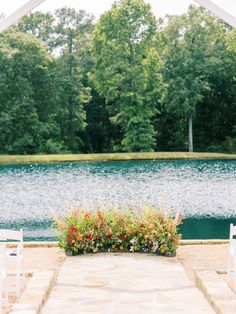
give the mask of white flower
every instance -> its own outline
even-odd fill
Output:
[[[138,239],[134,238],[130,240],[130,242],[133,246],[137,241],[137,240]]]
[[[153,251],[156,252],[157,251],[159,246],[158,243],[159,242],[154,242],[153,245]]]

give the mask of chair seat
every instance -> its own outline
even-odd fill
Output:
[[[18,255],[17,252],[13,251],[7,251],[6,256],[7,254],[7,258],[16,258],[17,257],[21,258],[24,256],[21,254]]]

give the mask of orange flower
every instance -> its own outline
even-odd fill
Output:
[[[131,229],[130,228],[126,228],[126,233],[129,234],[131,233]]]
[[[113,231],[109,228],[107,235],[107,238],[111,238],[111,237],[113,233]]]
[[[149,229],[153,230],[157,229],[156,228],[154,224],[150,224],[149,227]]]
[[[87,221],[90,217],[90,211],[86,211],[84,215],[84,216]]]
[[[78,234],[77,239],[79,242],[81,240],[83,236],[81,235],[83,234]]]
[[[152,233],[154,236],[157,236],[157,231],[155,230],[153,230]]]

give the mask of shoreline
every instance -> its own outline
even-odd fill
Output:
[[[92,162],[115,161],[131,161],[154,160],[213,160],[217,159],[224,160],[236,160],[236,154],[212,153],[204,152],[206,153],[171,152],[149,152],[145,153],[114,153],[92,154],[62,154],[40,155],[0,155],[0,165],[8,165],[36,163],[42,163],[75,162]]]

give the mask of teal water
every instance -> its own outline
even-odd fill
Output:
[[[89,206],[97,206],[114,204],[120,206],[148,204],[158,206],[162,204],[167,207],[183,212],[186,218],[184,222],[180,227],[180,231],[185,239],[228,238],[229,222],[236,222],[236,181],[236,160],[205,160],[200,161],[180,160],[175,161],[170,160],[166,161],[140,161],[118,162],[74,163],[19,165],[0,165],[0,228],[7,227],[24,227],[26,239],[37,240],[51,240],[54,236],[50,227],[53,216],[62,214],[78,205]]]

